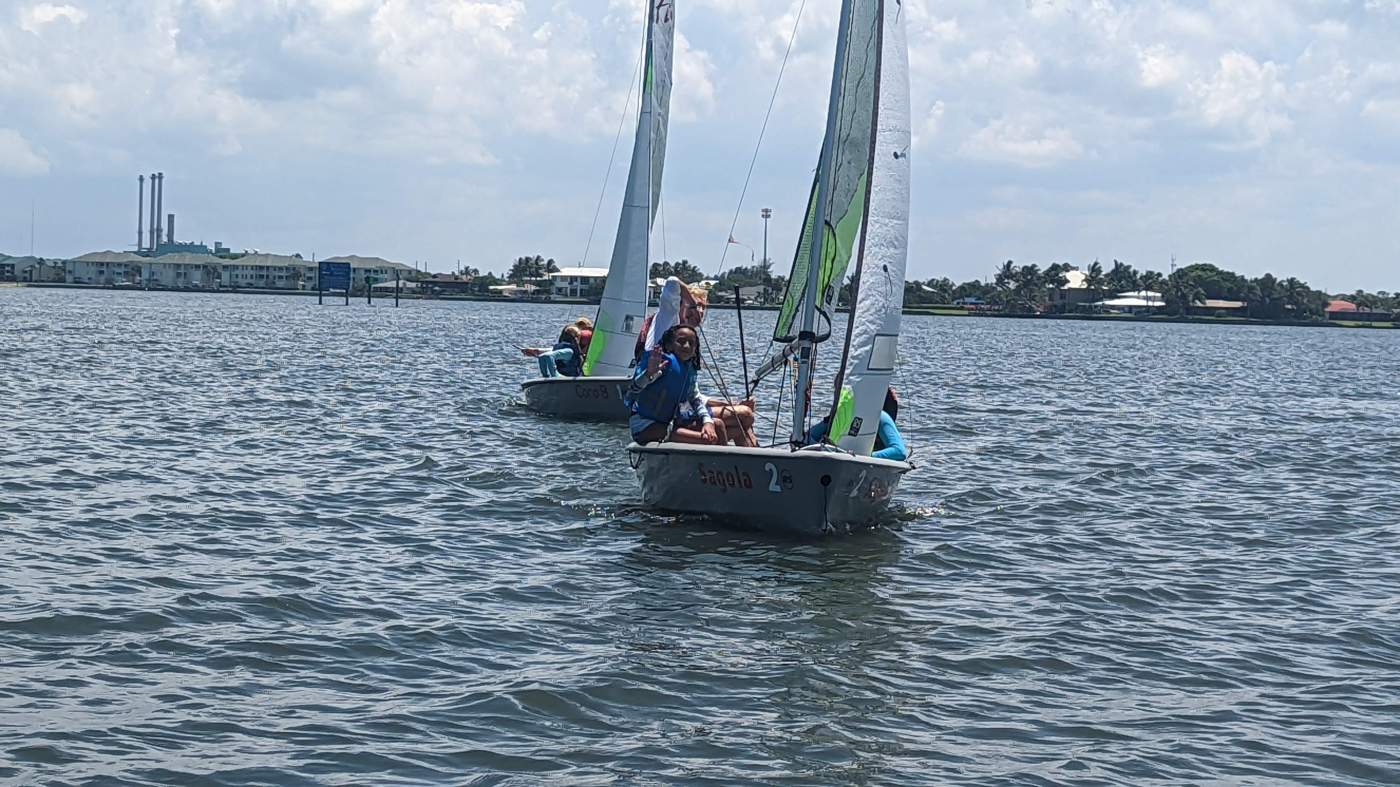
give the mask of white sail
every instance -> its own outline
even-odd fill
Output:
[[[621,376],[629,374],[635,340],[646,314],[650,232],[658,207],[666,147],[672,77],[674,22],[674,0],[646,0],[648,8],[646,47],[638,121],[626,191],[608,275],[584,369],[586,376]]]
[[[843,0],[826,129],[808,213],[775,333],[775,340],[786,342],[796,337],[802,344],[799,355],[791,442],[802,443],[807,433],[809,409],[808,400],[815,347],[822,339],[814,329],[818,312],[828,321],[867,212],[879,82],[879,48],[884,0]],[[791,330],[800,315],[800,331],[794,335]]]
[[[842,448],[860,456],[871,454],[887,387],[895,367],[902,312],[907,252],[911,171],[911,129],[909,68],[903,11],[899,0],[886,0],[882,41],[878,112],[870,200],[863,239],[863,258],[859,264],[843,385],[854,393],[854,419],[845,434],[829,436]]]

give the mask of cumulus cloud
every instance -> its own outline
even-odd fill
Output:
[[[1244,144],[1257,147],[1267,144],[1276,132],[1286,131],[1293,125],[1287,109],[1288,89],[1282,81],[1279,67],[1274,62],[1260,63],[1245,53],[1230,52],[1220,57],[1218,70],[1207,79],[1195,83],[1192,88],[1201,120],[1214,127],[1231,127],[1237,130]]]
[[[971,135],[961,147],[961,152],[968,157],[1031,167],[1041,167],[1079,158],[1085,151],[1067,128],[1047,127],[1035,120],[1015,120],[1001,117]]]
[[[49,161],[33,149],[29,142],[15,129],[0,128],[0,173],[16,176],[30,176],[47,174],[50,167]]]
[[[363,193],[373,193],[439,222],[384,253],[455,259],[462,235],[496,257],[524,254],[508,216],[540,217],[529,235],[559,259],[586,233],[577,205],[594,203],[632,80],[645,6],[633,0],[155,0],[139,4],[22,1],[0,18],[0,122],[25,132],[0,132],[4,171],[41,174],[50,167],[101,179],[153,159],[213,170],[230,188],[289,202],[268,183],[317,183],[331,214],[355,217]],[[1394,222],[1355,185],[1395,183],[1400,165],[1400,0],[1329,4],[1308,0],[1026,0],[1019,2],[902,0],[909,33],[916,144],[916,224],[936,226],[941,257],[911,249],[914,272],[971,275],[1022,226],[1018,246],[1114,256],[1112,228],[1150,228],[1122,239],[1118,257],[1161,253],[1159,232],[1196,237],[1220,259],[1251,254],[1238,231],[1204,239],[1199,218],[1172,208],[1167,198],[1204,206],[1246,204],[1263,214],[1296,209],[1299,228],[1315,213],[1287,203],[1292,193],[1335,194],[1377,228]],[[820,140],[837,25],[836,3],[807,3],[797,24],[801,0],[680,0],[666,201],[693,220],[671,223],[667,243],[704,262],[702,249],[722,246],[744,169],[795,24],[796,37],[751,194],[775,208],[772,237],[792,235]],[[244,207],[221,206],[220,219],[249,234],[270,231]],[[1356,259],[1381,259],[1379,233],[1350,239]],[[288,227],[288,243],[352,220],[320,229]],[[957,201],[939,199],[954,178]],[[485,225],[462,232],[463,214]],[[305,204],[282,204],[279,213],[298,213]],[[1055,236],[1085,227],[1082,237]]]
[[[23,30],[36,34],[41,33],[44,27],[56,21],[62,20],[75,25],[79,25],[88,17],[86,12],[71,5],[56,5],[49,3],[39,3],[22,12],[20,25]]]

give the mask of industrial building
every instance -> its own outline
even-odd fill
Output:
[[[138,219],[136,251],[99,251],[62,261],[33,258],[0,258],[0,280],[177,289],[200,289],[317,290],[317,263],[292,254],[235,253],[216,240],[212,249],[203,243],[179,242],[175,234],[175,212],[164,213],[164,172],[138,176]],[[380,258],[350,255],[327,260],[352,264],[352,288],[360,292],[369,284],[393,280],[395,273],[406,280],[415,272],[412,267]]]
[[[212,249],[203,243],[179,242],[175,234],[175,213],[163,213],[164,172],[138,176],[138,221],[136,251],[97,251],[66,260],[32,257],[13,257],[0,254],[0,281],[175,289],[316,291],[318,287],[318,266],[316,261],[297,256],[252,252],[235,253],[216,240]],[[324,261],[350,263],[352,274],[352,291],[363,293],[368,286],[394,281],[396,276],[405,282],[417,278],[417,271],[411,266],[375,257],[351,255],[328,258]]]

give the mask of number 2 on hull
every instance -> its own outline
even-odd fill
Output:
[[[774,464],[770,462],[765,464],[765,468],[770,474],[770,482],[769,491],[773,493],[781,493],[783,489],[779,482],[779,474],[778,470]]]

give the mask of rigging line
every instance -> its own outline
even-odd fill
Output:
[[[730,228],[728,237],[732,238],[740,216],[754,169],[756,164],[786,68],[805,6],[807,0],[802,0],[798,10],[770,100],[760,131],[759,135]],[[723,273],[729,245],[727,238],[721,257],[718,275]]]
[[[696,331],[710,357],[710,363],[706,365],[712,381],[716,382],[724,399],[730,402],[735,402],[730,395],[711,343],[706,339],[703,329],[697,326]]]
[[[770,442],[770,447],[777,446],[777,437],[779,425],[782,419],[783,401],[788,384],[791,368],[790,363],[784,362],[784,374],[779,389],[780,394],[776,411],[774,417],[773,425],[774,423],[773,435]]]
[[[620,140],[620,136],[629,115],[630,103],[632,95],[632,87],[629,90],[620,119],[602,189],[595,211],[585,248],[581,265],[586,267],[593,238],[596,230],[596,226],[606,194],[606,190],[614,167],[615,157]],[[635,84],[637,75],[644,57],[646,48],[644,43],[633,72],[628,84]]]

